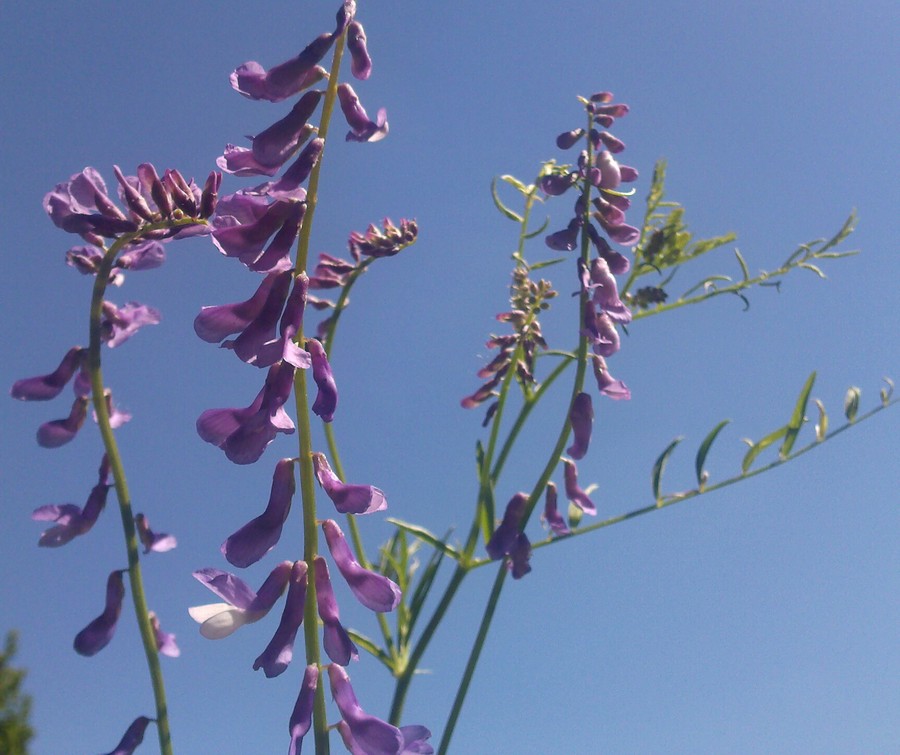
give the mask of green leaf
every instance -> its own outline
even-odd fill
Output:
[[[423,571],[409,602],[409,619],[401,637],[401,642],[404,643],[410,637],[421,610],[429,593],[444,555],[443,551],[435,550]],[[452,531],[448,531],[444,538],[445,542],[449,537]]]
[[[388,654],[381,648],[370,638],[352,629],[347,629],[347,632],[357,646],[361,647],[383,663],[389,669],[393,672],[394,670],[392,662]]]
[[[496,189],[496,176],[491,183],[491,194],[496,208],[505,216],[511,220],[520,223],[523,221],[522,217],[505,206],[500,199]],[[504,180],[506,180],[511,177],[503,176]]]
[[[705,484],[703,477],[705,460],[712,445],[720,432],[731,420],[726,419],[717,424],[706,437],[701,444],[698,450],[695,461],[695,469],[699,487],[701,491]]]
[[[801,391],[787,426],[784,440],[779,451],[780,458],[786,458],[790,453],[805,419],[805,414],[811,390],[816,378],[816,373],[814,370],[808,377]]]
[[[387,521],[402,530],[412,535],[422,541],[441,551],[455,560],[460,561],[462,555],[454,548],[423,527],[405,522],[404,521],[388,517]]]
[[[661,501],[660,488],[662,476],[668,459],[679,443],[683,440],[683,436],[679,436],[672,441],[656,460],[653,466],[651,478],[652,488],[654,499],[659,507]]]
[[[526,186],[523,182],[513,176],[508,174],[505,174],[499,177],[505,182],[512,186],[522,193],[527,194],[530,188]]]
[[[819,420],[815,427],[817,441],[820,442],[824,441],[827,437],[828,427],[828,417],[823,404],[820,400],[815,399],[819,414]]]
[[[804,262],[798,263],[798,267],[804,268],[810,270],[822,279],[826,279],[827,276],[824,273],[820,268],[810,263]]]
[[[533,231],[526,233],[524,236],[525,239],[531,239],[545,231],[549,225],[550,220],[549,215],[540,227]]]
[[[759,455],[764,450],[772,445],[786,435],[788,429],[787,424],[766,436],[757,443],[752,443],[742,462],[742,473],[746,474],[753,462]]]
[[[858,412],[861,391],[858,387],[852,386],[847,391],[844,402],[844,411],[845,415],[850,422],[854,422]]]
[[[560,257],[549,260],[538,262],[530,266],[530,270],[536,270],[564,262],[565,260],[570,258],[564,257]]]
[[[735,247],[734,252],[736,257],[740,265],[742,272],[744,281],[749,280],[750,276],[748,267],[744,259],[739,250]]]
[[[889,403],[894,391],[894,382],[890,378],[884,377],[883,380],[887,385],[889,387],[880,389],[880,395],[882,403],[885,407]]]

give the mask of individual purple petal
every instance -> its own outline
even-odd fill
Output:
[[[144,547],[144,553],[147,554],[151,552],[166,552],[173,549],[177,546],[177,539],[172,535],[165,533],[157,533],[150,529],[148,521],[144,514],[140,513],[135,516],[135,523],[139,538]]]
[[[160,320],[160,312],[154,308],[134,302],[128,302],[120,308],[105,300],[102,305],[101,336],[110,348],[114,348],[122,344],[142,327],[149,324],[158,324]]]
[[[602,356],[597,355],[593,355],[593,369],[600,393],[615,400],[630,399],[631,395],[630,391],[626,385],[620,380],[615,380],[610,374],[607,368],[606,363]]]
[[[552,482],[548,482],[546,490],[544,512],[542,517],[547,523],[553,533],[557,535],[566,535],[571,533],[565,521],[558,511],[557,504],[558,497],[556,485]]]
[[[585,133],[583,128],[578,128],[571,131],[561,133],[556,139],[556,143],[559,148],[565,150],[570,149]]]
[[[289,755],[300,755],[302,739],[311,727],[313,711],[319,671],[317,665],[308,665],[305,670],[299,694],[289,721],[289,731],[291,738],[289,750]]]
[[[273,67],[267,72],[259,63],[252,61],[239,66],[231,75],[230,79],[232,87],[241,94],[252,99],[278,102],[288,98],[319,81],[328,73],[317,65],[330,48],[334,38],[333,34],[322,34],[312,42],[295,58]]]
[[[596,316],[595,321],[596,329],[594,335],[591,339],[594,353],[604,357],[610,356],[620,350],[620,337],[610,316],[604,312]],[[592,308],[586,306],[586,310]]]
[[[317,339],[308,339],[305,344],[311,357],[313,377],[318,389],[316,398],[312,406],[312,411],[325,422],[332,422],[338,399],[337,389],[330,366],[322,344]]]
[[[401,597],[400,588],[384,575],[365,569],[354,559],[343,533],[335,521],[330,519],[322,522],[322,527],[332,558],[357,599],[369,609],[378,612],[387,612],[393,610],[399,604]]]
[[[585,513],[592,515],[596,515],[596,507],[585,492],[579,487],[577,477],[577,469],[574,462],[568,459],[564,459],[564,475],[566,495],[569,500]]]
[[[399,727],[403,740],[403,744],[402,749],[399,755],[433,755],[434,751],[433,747],[426,742],[432,737],[431,731],[424,726],[420,725],[408,725]]]
[[[242,215],[258,213],[260,203],[265,209],[259,216],[252,219],[243,220],[234,215],[218,215],[212,235],[213,241],[224,255],[237,258],[253,271],[264,273],[289,269],[291,265],[289,255],[305,211],[305,204],[297,202],[278,200],[269,205],[255,197],[245,196],[243,204],[232,203],[226,208],[240,210]],[[271,237],[271,244],[265,246]],[[257,207],[251,204],[255,200]]]
[[[115,632],[116,624],[120,614],[125,592],[122,575],[125,570],[118,570],[110,573],[107,581],[105,606],[103,612],[76,635],[74,642],[74,649],[80,654],[86,656],[93,656],[105,647],[111,640]]]
[[[601,213],[594,214],[612,241],[623,246],[631,246],[637,243],[640,239],[641,234],[639,229],[633,226],[624,223],[614,224],[610,223]]]
[[[140,716],[131,723],[120,741],[112,752],[107,755],[132,755],[136,749],[143,741],[146,729],[149,723],[153,720],[145,716]]]
[[[279,461],[275,467],[269,500],[263,513],[250,521],[226,539],[221,547],[221,551],[230,564],[240,568],[245,568],[257,562],[274,547],[280,538],[283,526],[289,513],[295,489],[294,459],[286,458]]]
[[[354,743],[359,747],[359,751],[371,755],[395,755],[401,752],[403,745],[403,736],[399,729],[363,711],[350,684],[349,676],[341,665],[329,664],[328,671],[333,698],[347,727]]]
[[[83,356],[86,352],[85,348],[78,346],[70,348],[56,369],[50,374],[27,378],[16,381],[10,390],[10,394],[13,398],[21,400],[42,401],[55,398],[72,378],[77,370],[81,367]]]
[[[359,22],[354,20],[349,25],[347,32],[347,47],[352,57],[351,72],[356,79],[365,80],[369,78],[372,68],[372,62],[367,50],[366,44],[367,40],[363,27]]]
[[[373,142],[378,141],[387,136],[389,128],[386,118],[386,111],[382,108],[378,113],[375,121],[370,120],[358,97],[350,84],[342,83],[338,87],[338,96],[341,109],[350,128],[346,137],[346,141]]]
[[[59,547],[69,542],[77,536],[85,534],[92,528],[106,504],[109,488],[109,462],[105,453],[101,461],[98,484],[94,486],[83,509],[73,504],[52,504],[39,507],[31,514],[34,521],[53,521],[57,524],[44,531],[39,538],[38,545],[42,547]]]
[[[598,257],[591,262],[590,276],[593,286],[593,299],[595,304],[607,313],[610,318],[616,322],[623,323],[628,323],[632,321],[632,313],[624,304],[619,297],[616,282],[606,260],[602,257]]]
[[[124,251],[117,257],[115,265],[119,268],[137,271],[153,269],[162,265],[166,257],[163,244],[155,240],[143,240],[126,246]]]
[[[215,594],[231,605],[239,609],[248,609],[256,597],[256,592],[238,577],[228,572],[213,568],[205,568],[193,571],[193,576]]]
[[[517,538],[522,517],[528,502],[528,496],[523,493],[517,493],[511,498],[506,507],[502,522],[494,531],[486,545],[486,551],[493,560],[499,559],[511,552]]]
[[[302,272],[294,278],[294,285],[289,295],[279,324],[281,351],[281,359],[299,369],[305,369],[311,367],[312,361],[310,353],[298,346],[294,341],[295,336],[301,329],[307,301],[310,281],[306,273]]]
[[[343,666],[348,665],[351,659],[358,659],[358,651],[340,621],[339,610],[333,590],[327,565],[325,561],[320,555],[315,558],[315,577],[317,608],[320,617],[323,623],[323,645],[326,653],[333,662]]]
[[[383,491],[371,485],[351,484],[343,483],[333,472],[324,454],[315,452],[312,456],[316,476],[323,489],[334,504],[337,511],[343,514],[354,514],[358,515],[376,512],[386,508],[387,504]]]
[[[564,175],[558,174],[554,174],[543,176],[540,181],[541,190],[547,195],[554,196],[562,195],[564,193],[575,184],[577,176],[574,172]]]
[[[128,412],[121,409],[113,402],[112,394],[111,390],[107,388],[104,392],[104,400],[108,417],[109,424],[112,429],[117,429],[132,419],[132,415]],[[100,422],[95,409],[92,414],[95,422]]]
[[[267,678],[274,678],[286,670],[293,657],[293,647],[297,632],[302,623],[307,585],[307,564],[303,561],[295,561],[291,570],[287,596],[281,619],[275,633],[264,651],[258,656],[253,665],[254,670],[263,669]]]
[[[63,445],[73,439],[83,424],[87,414],[88,399],[79,395],[74,401],[68,417],[64,419],[50,421],[41,425],[37,432],[37,441],[40,446],[47,448],[55,448]]]
[[[518,532],[514,543],[509,553],[509,559],[507,564],[513,579],[520,579],[532,570],[529,562],[531,557],[532,551],[531,545],[527,535],[523,532]]]
[[[162,630],[158,617],[152,610],[148,614],[154,634],[156,646],[159,653],[173,658],[180,656],[180,650],[176,643],[176,639],[175,634],[166,632]]]
[[[194,322],[194,330],[202,340],[212,343],[218,343],[229,335],[243,331],[258,316],[266,302],[274,285],[285,273],[272,273],[265,276],[262,282],[250,299],[239,303],[202,307]]]
[[[280,169],[289,158],[297,152],[302,145],[312,134],[313,130],[307,123],[318,105],[324,91],[312,90],[303,95],[286,116],[256,136],[252,140],[252,154],[259,164],[268,167],[274,166]]]
[[[320,138],[314,138],[303,149],[298,157],[287,169],[278,180],[261,184],[251,189],[245,189],[244,193],[257,196],[267,196],[273,199],[283,199],[297,201],[302,201],[306,199],[306,191],[300,186],[309,176],[324,148],[324,140]]]
[[[581,218],[575,217],[569,223],[566,229],[553,233],[545,237],[545,242],[548,247],[557,251],[572,251],[576,248],[578,236],[582,223]]]
[[[567,449],[566,453],[576,460],[583,458],[587,451],[589,446],[594,415],[591,396],[585,392],[581,392],[575,397],[569,414],[569,418],[574,437],[573,444]]]
[[[273,285],[269,288],[267,298],[253,319],[249,322],[236,339],[223,341],[222,346],[233,350],[240,359],[249,364],[260,362],[257,366],[268,367],[281,359],[283,348],[270,348],[277,341],[275,334],[277,324],[281,316],[292,280],[291,271],[283,271],[277,275]]]

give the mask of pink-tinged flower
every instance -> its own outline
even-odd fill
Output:
[[[149,324],[158,324],[160,320],[160,312],[154,308],[134,302],[128,302],[120,308],[105,300],[102,305],[101,336],[110,348],[114,348],[122,344],[142,327]]]
[[[47,448],[54,448],[64,445],[73,439],[83,424],[87,416],[88,398],[81,396],[77,396],[73,403],[69,416],[64,419],[55,420],[41,424],[37,432],[37,441],[40,446]]]
[[[581,392],[575,397],[569,414],[569,418],[574,438],[573,443],[566,451],[573,459],[582,459],[587,452],[589,446],[594,415],[591,396],[585,392]]]
[[[305,203],[281,200],[268,204],[264,199],[248,195],[238,195],[221,200],[219,212],[216,216],[212,236],[213,241],[224,255],[237,258],[252,271],[261,273],[278,272],[291,268],[290,253],[305,212]]]
[[[389,127],[386,117],[386,111],[383,107],[378,111],[376,120],[372,121],[368,116],[353,88],[349,84],[341,83],[338,87],[338,96],[341,109],[349,126],[350,130],[346,136],[346,141],[369,142],[376,142],[388,135]]]
[[[240,66],[230,75],[231,86],[241,94],[251,99],[278,102],[288,98],[323,79],[328,74],[318,64],[330,48],[334,38],[333,34],[322,34],[306,47],[298,56],[267,71],[257,62],[251,61]]]
[[[548,525],[553,533],[557,535],[566,535],[571,533],[565,521],[558,511],[557,504],[558,497],[556,485],[552,482],[548,482],[545,497],[545,506],[542,518]]]
[[[228,459],[237,464],[248,464],[257,461],[278,433],[293,434],[295,425],[282,407],[290,396],[293,385],[294,367],[281,361],[269,369],[264,387],[248,407],[241,409],[232,408],[207,410],[197,419],[197,431],[202,439],[222,449]]]
[[[349,731],[352,743],[356,746],[355,752],[361,752],[370,755],[396,755],[402,752],[404,741],[400,730],[384,721],[364,712],[359,703],[351,686],[349,677],[341,665],[331,664],[327,667],[333,698]]]
[[[283,561],[274,568],[261,587],[257,594],[245,582],[234,575],[214,568],[201,569],[194,572],[194,577],[226,602],[197,606],[188,609],[191,617],[200,624],[200,634],[207,639],[221,639],[231,634],[243,625],[258,621],[267,614],[284,591],[290,579],[293,565],[291,561]]]
[[[180,650],[176,643],[176,638],[175,634],[166,632],[162,630],[158,617],[152,610],[148,614],[154,634],[156,647],[159,653],[173,658],[180,656]]]
[[[315,339],[308,339],[305,344],[311,358],[313,377],[318,389],[316,398],[312,406],[312,411],[325,422],[332,422],[338,399],[337,389],[325,351],[321,343]]]
[[[630,399],[631,395],[630,391],[626,385],[621,380],[617,380],[612,377],[609,372],[605,361],[602,356],[596,355],[592,355],[592,362],[593,369],[600,393],[615,400]]]
[[[400,588],[384,575],[365,569],[354,559],[343,533],[335,521],[330,519],[322,522],[322,527],[332,558],[357,599],[365,606],[374,612],[387,612],[395,609],[401,598]]]
[[[108,492],[110,487],[109,478],[110,467],[107,456],[103,455],[99,470],[99,480],[92,490],[83,509],[71,503],[43,505],[34,510],[31,518],[36,521],[52,521],[57,523],[43,532],[37,544],[42,547],[60,547],[78,536],[86,533],[93,527],[106,504]]]
[[[121,409],[113,402],[112,391],[108,388],[104,390],[104,402],[106,407],[110,428],[117,429],[132,419],[132,415],[128,412]],[[93,410],[92,415],[95,422],[99,422],[96,410]]]
[[[29,401],[41,401],[53,399],[60,394],[63,389],[81,367],[86,350],[78,345],[70,348],[58,366],[52,373],[19,380],[14,383],[9,393],[14,399]]]
[[[140,513],[135,516],[135,523],[139,538],[144,548],[144,553],[157,552],[161,553],[174,549],[177,545],[177,539],[172,534],[155,532],[149,527],[149,523],[144,513]]]
[[[302,623],[308,576],[307,575],[308,567],[305,561],[297,561],[292,565],[288,587],[288,592],[281,619],[275,633],[264,651],[258,656],[253,665],[254,670],[263,669],[267,678],[274,678],[286,670],[293,657],[293,647],[297,632]]]
[[[295,492],[294,460],[286,457],[277,463],[274,471],[270,495],[266,508],[262,514],[253,519],[227,538],[221,547],[221,551],[229,563],[239,568],[245,568],[257,562],[277,544],[291,507],[292,498]]]
[[[120,741],[112,752],[107,755],[132,755],[136,749],[143,741],[146,729],[149,723],[156,719],[151,719],[145,716],[140,716],[131,723]]]
[[[371,485],[347,484],[341,481],[332,470],[324,454],[315,452],[312,456],[316,476],[323,489],[334,504],[337,511],[343,514],[367,514],[383,510],[388,506],[383,491]]]
[[[289,750],[289,755],[300,755],[302,743],[302,739],[311,727],[313,711],[319,671],[317,665],[308,665],[305,670],[299,693],[289,721],[289,731],[291,738]]]
[[[586,492],[579,487],[577,477],[577,469],[574,462],[568,459],[564,459],[564,475],[566,495],[571,502],[585,513],[592,515],[597,515],[596,507],[588,496]]]
[[[74,642],[74,648],[76,652],[84,656],[93,656],[105,647],[111,640],[115,632],[116,624],[120,614],[125,592],[122,574],[127,570],[118,570],[110,573],[107,581],[105,606],[103,612],[76,635]]]
[[[365,80],[369,78],[372,68],[372,62],[367,50],[367,38],[363,27],[359,22],[354,20],[349,25],[347,31],[347,47],[352,59],[351,66],[351,72],[354,77],[360,80]]]
[[[326,653],[333,662],[343,666],[348,665],[351,659],[357,660],[359,656],[356,648],[340,621],[338,605],[333,590],[327,565],[325,561],[320,555],[315,558],[315,578],[317,607],[318,613],[323,623],[323,645]]]
[[[519,579],[532,570],[529,564],[531,552],[530,542],[524,532],[520,531],[521,521],[529,498],[523,493],[517,493],[508,503],[501,524],[497,527],[486,545],[486,550],[489,556],[495,560],[508,556],[507,566],[511,571],[513,578]]]

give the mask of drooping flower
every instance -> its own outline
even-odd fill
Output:
[[[114,348],[122,344],[138,331],[144,325],[160,323],[160,312],[152,307],[134,302],[128,302],[120,308],[105,300],[102,305],[101,336],[110,348]]]
[[[336,509],[339,513],[360,515],[380,511],[388,507],[383,491],[376,487],[370,485],[350,484],[343,483],[332,470],[324,454],[315,452],[312,456],[316,476],[323,489],[334,504]]]
[[[253,61],[242,64],[231,75],[230,79],[232,87],[241,94],[251,99],[279,102],[296,94],[323,79],[328,73],[317,65],[329,50],[334,38],[333,34],[322,34],[307,46],[298,56],[267,71],[258,63]]]
[[[316,339],[308,339],[305,344],[311,358],[313,377],[318,389],[316,398],[312,406],[312,411],[325,422],[332,422],[338,399],[337,389],[325,351],[321,343]]]
[[[608,262],[602,256],[591,261],[590,276],[593,288],[593,301],[599,307],[614,321],[620,323],[628,323],[632,321],[632,313],[624,304],[619,297],[615,279],[611,272]]]
[[[151,719],[145,716],[140,716],[131,723],[120,741],[112,752],[107,755],[132,755],[137,748],[143,741],[146,729],[149,723],[156,719]]]
[[[374,122],[368,116],[353,88],[348,83],[340,83],[337,92],[341,109],[350,128],[346,136],[346,141],[369,142],[376,142],[388,135],[389,125],[386,119],[386,110],[382,107],[378,112]]]
[[[313,710],[319,672],[317,665],[308,665],[305,670],[299,693],[289,721],[289,731],[291,738],[289,750],[289,755],[300,755],[302,739],[311,727]]]
[[[398,605],[401,598],[400,588],[384,575],[365,569],[353,557],[343,533],[335,521],[330,519],[322,522],[322,527],[332,558],[357,599],[365,606],[375,612],[390,612]]]
[[[595,354],[592,358],[593,371],[601,394],[606,396],[615,400],[630,399],[631,397],[630,391],[623,381],[614,379],[610,374],[605,361],[603,357]]]
[[[63,445],[73,439],[83,424],[87,415],[88,399],[83,396],[76,396],[69,414],[68,418],[46,422],[39,426],[37,433],[37,441],[40,446],[47,448],[55,448]]]
[[[180,650],[176,642],[176,638],[175,634],[166,632],[162,630],[159,619],[152,610],[148,614],[154,634],[156,646],[159,653],[173,658],[180,656]]]
[[[564,459],[564,476],[566,495],[571,502],[585,513],[592,515],[597,515],[596,507],[584,490],[579,487],[577,477],[577,469],[574,462],[568,459]]]
[[[594,415],[592,405],[591,395],[581,391],[575,398],[569,413],[569,418],[573,433],[573,443],[566,451],[573,459],[582,459],[587,452],[589,446]]]
[[[73,645],[76,652],[85,656],[93,656],[105,647],[111,640],[115,632],[117,621],[120,615],[125,592],[122,574],[127,570],[118,570],[110,573],[107,581],[105,606],[103,612],[76,635]]]
[[[252,271],[261,273],[278,272],[292,268],[290,253],[305,212],[305,203],[286,200],[277,200],[269,204],[262,198],[244,194],[240,194],[220,200],[220,210],[215,219],[212,237],[214,243],[224,255],[237,258]]]
[[[351,686],[349,677],[343,667],[337,664],[331,664],[327,667],[333,698],[348,729],[353,742],[361,752],[371,755],[397,755],[402,751],[404,740],[399,729],[384,721],[364,712],[359,703]]]
[[[521,521],[528,501],[528,496],[523,493],[517,493],[508,503],[501,524],[497,527],[486,545],[486,550],[489,556],[495,560],[508,556],[507,564],[511,571],[513,578],[518,579],[532,570],[529,563],[531,552],[530,542],[525,533],[520,530]]]
[[[558,513],[557,503],[558,497],[556,485],[552,482],[548,482],[546,490],[544,511],[542,517],[547,523],[553,533],[557,535],[565,535],[570,534],[570,530],[562,516]]]
[[[268,299],[271,290],[280,279],[289,276],[289,273],[270,273],[264,277],[256,291],[250,299],[237,303],[202,307],[194,322],[194,330],[201,339],[210,343],[218,343],[230,335],[241,332],[259,315]]]
[[[354,77],[360,80],[365,80],[369,78],[372,68],[372,62],[367,49],[367,39],[363,27],[358,21],[354,20],[349,25],[347,29],[347,47],[352,59],[351,66],[351,72]]]
[[[277,180],[263,183],[251,189],[244,189],[242,193],[257,196],[267,196],[274,200],[278,199],[296,201],[302,201],[306,199],[306,191],[299,185],[307,179],[320,156],[324,148],[324,140],[320,138],[313,138],[303,149],[296,160]]]
[[[221,547],[221,551],[230,564],[240,568],[245,568],[257,562],[276,545],[280,538],[283,526],[289,513],[295,489],[294,460],[286,457],[277,463],[274,471],[270,495],[266,508],[262,514],[253,519],[227,538]]]
[[[281,619],[272,639],[262,653],[258,656],[253,665],[254,670],[263,669],[267,678],[274,678],[286,670],[293,657],[293,647],[297,632],[302,623],[308,576],[308,567],[305,561],[295,561],[291,569],[287,595]]]
[[[267,614],[284,591],[291,576],[293,564],[289,561],[283,561],[274,568],[257,593],[235,575],[213,568],[200,569],[194,572],[194,577],[226,602],[190,607],[188,612],[194,620],[200,624],[200,634],[207,639],[221,639],[231,634],[241,626],[258,621]]]
[[[177,540],[175,536],[167,533],[159,533],[155,532],[149,527],[149,523],[146,517],[142,512],[135,516],[135,523],[139,538],[144,548],[144,553],[156,552],[161,553],[174,549],[177,545]]]
[[[93,527],[106,504],[108,492],[110,487],[109,478],[110,467],[107,456],[103,455],[99,470],[99,480],[92,490],[83,509],[73,504],[48,504],[35,509],[31,519],[38,521],[53,521],[57,523],[43,532],[39,539],[38,545],[42,547],[58,547],[66,544],[77,536],[85,534]]]
[[[358,651],[340,621],[338,605],[333,590],[327,565],[325,561],[320,555],[315,558],[315,577],[317,609],[323,624],[323,645],[326,653],[333,662],[346,667],[352,659],[359,659]]]
[[[545,242],[548,247],[557,251],[572,251],[576,248],[577,244],[578,233],[582,225],[582,218],[576,217],[571,220],[566,228],[549,235],[545,238]]]
[[[14,383],[9,394],[14,398],[27,401],[42,401],[52,399],[59,395],[62,390],[81,367],[86,350],[78,345],[69,349],[57,368],[53,372],[48,374],[19,380]]]

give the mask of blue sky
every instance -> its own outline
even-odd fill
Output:
[[[475,389],[494,315],[503,310],[516,228],[490,205],[489,180],[502,172],[530,179],[543,159],[560,158],[554,136],[581,121],[576,95],[610,88],[632,111],[614,130],[629,146],[622,159],[642,172],[636,196],[644,197],[656,158],[669,160],[668,196],[684,204],[691,229],[701,238],[734,230],[751,270],[774,268],[800,243],[834,233],[854,206],[861,222],[847,245],[864,253],[827,267],[828,280],[795,272],[780,288],[752,292],[749,311],[727,297],[636,324],[609,366],[633,390],[631,402],[596,402],[595,437],[580,473],[597,484],[601,516],[648,504],[651,463],[675,435],[688,437],[668,465],[668,490],[691,486],[694,448],[720,419],[732,419],[708,461],[714,480],[737,471],[745,437],[758,438],[784,422],[808,373],[819,371],[815,391],[837,424],[845,387],[862,386],[864,407],[874,405],[883,374],[899,378],[896,243],[897,5],[889,2],[779,3],[422,3],[359,3],[376,69],[357,89],[369,112],[387,107],[391,136],[376,145],[335,145],[328,153],[312,250],[343,254],[347,234],[383,217],[416,217],[422,232],[415,248],[377,266],[355,290],[332,361],[342,394],[335,426],[350,476],[385,489],[392,515],[441,531],[467,528],[474,496],[473,453],[482,415],[459,409],[459,398]],[[896,408],[776,472],[700,499],[536,553],[529,577],[507,587],[451,750],[459,753],[804,752],[887,751],[900,739],[898,625]],[[227,74],[245,59],[275,65],[329,26],[336,4],[160,2],[149,4],[4,4],[0,40],[8,56],[0,112],[4,331],[0,384],[49,370],[71,344],[85,342],[89,283],[62,262],[73,239],[54,228],[40,208],[44,193],[88,164],[111,178],[113,163],[129,172],[143,160],[204,177],[225,145],[264,128],[285,108],[252,103],[230,91]],[[106,357],[106,377],[135,419],[119,433],[134,499],[156,527],[178,534],[180,548],[144,562],[151,603],[184,650],[180,660],[164,660],[176,748],[185,753],[282,752],[302,665],[271,681],[250,670],[278,616],[215,644],[201,639],[185,608],[209,600],[189,572],[223,564],[217,548],[227,535],[263,508],[275,459],[296,453],[295,438],[279,439],[257,466],[236,468],[194,434],[194,420],[205,408],[247,404],[261,382],[257,372],[194,337],[190,323],[200,306],[245,299],[256,280],[198,240],[171,247],[163,269],[130,276],[118,297],[158,306],[164,321]],[[92,660],[74,655],[70,640],[100,610],[105,575],[123,562],[118,519],[112,504],[90,535],[53,552],[35,547],[41,527],[28,518],[38,504],[83,501],[93,481],[101,442],[90,426],[69,446],[49,452],[33,444],[33,431],[62,407],[0,402],[0,630],[16,627],[34,705],[35,753],[104,752],[151,702],[129,606],[112,644]],[[440,732],[494,571],[471,574],[423,665],[433,672],[417,680],[405,717]],[[556,432],[558,403],[539,414],[497,493],[501,498],[530,487]],[[350,671],[366,709],[386,714],[391,680],[366,657]],[[339,595],[347,622],[373,634],[372,618]],[[739,272],[727,248],[695,274]],[[574,338],[562,314],[546,328],[566,348]],[[390,534],[383,519],[364,523],[372,547]],[[298,535],[279,544],[277,558],[297,558]],[[558,227],[570,211],[566,199],[547,206]],[[269,567],[263,563],[247,579],[258,584]]]

